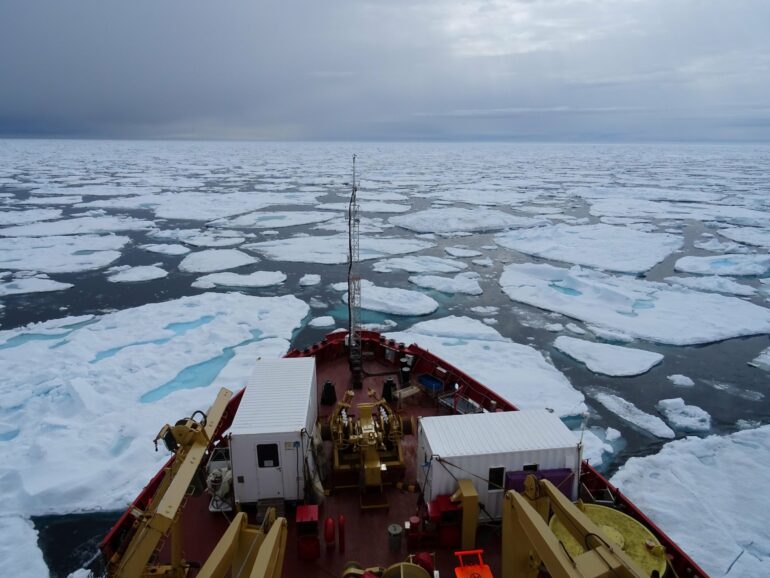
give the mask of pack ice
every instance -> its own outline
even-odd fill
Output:
[[[682,240],[680,236],[663,233],[647,233],[630,228],[599,223],[590,225],[574,226],[561,224],[530,229],[510,231],[498,234],[495,239],[501,246],[534,256],[612,271],[627,273],[641,273],[648,270],[682,246]]]
[[[314,236],[311,241],[306,237],[298,237],[253,243],[243,246],[243,248],[260,253],[267,258],[278,261],[319,263],[320,264],[339,264],[347,262],[348,240],[348,235]],[[363,237],[360,241],[360,260],[375,259],[391,255],[410,253],[433,247],[433,243],[415,239],[407,239],[392,237]]]
[[[666,444],[657,455],[630,458],[611,479],[643,511],[712,576],[723,576],[751,578],[770,575],[770,526],[767,521],[766,490],[770,483],[770,426],[736,432],[728,436],[689,437]]]
[[[611,275],[578,267],[567,269],[544,264],[511,264],[506,266],[500,279],[501,289],[513,300],[566,315],[612,331],[658,343],[677,345],[689,345],[713,342],[740,336],[770,333],[770,310],[736,298],[712,293],[702,293],[661,283]]]
[[[546,224],[547,221],[530,217],[521,217],[493,209],[468,209],[452,207],[429,209],[389,218],[391,223],[418,233],[440,233],[492,231],[517,227],[531,227]]]

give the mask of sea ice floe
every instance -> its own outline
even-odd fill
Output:
[[[591,329],[598,337],[601,328],[650,341],[674,345],[689,345],[717,341],[740,336],[770,333],[770,311],[741,299],[718,294],[697,292],[664,284],[611,275],[578,267],[567,269],[544,264],[509,264],[499,280],[503,291],[513,300],[563,314],[593,324]]]
[[[161,303],[149,304],[87,319],[69,318],[0,332],[0,419],[19,429],[17,437],[1,442],[4,461],[0,468],[0,496],[5,516],[28,516],[81,511],[119,509],[131,501],[168,458],[167,452],[152,452],[151,438],[163,425],[200,409],[207,410],[221,385],[236,391],[247,381],[257,357],[278,357],[288,349],[292,332],[310,311],[306,304],[292,296],[256,297],[233,293],[208,293]]]
[[[666,377],[673,385],[681,387],[690,387],[694,386],[694,381],[687,376],[680,374],[673,374]]]
[[[322,316],[313,319],[309,321],[308,325],[312,327],[319,328],[326,328],[335,326],[336,322],[333,316]]]
[[[316,285],[320,284],[321,280],[321,276],[317,274],[304,274],[299,280],[299,285],[303,287]]]
[[[159,266],[159,264],[144,266],[124,266],[111,269],[107,271],[108,275],[107,280],[111,282],[120,283],[125,283],[140,282],[164,278],[169,274],[166,270]]]
[[[467,268],[467,264],[455,259],[448,259],[434,256],[424,255],[412,256],[398,257],[386,259],[376,262],[373,266],[374,271],[386,273],[395,270],[403,270],[412,273],[455,273]]]
[[[219,230],[209,229],[205,230],[193,229],[157,229],[148,234],[150,236],[157,239],[181,242],[196,247],[201,247],[214,248],[235,246],[240,244],[245,240],[245,236],[241,233],[229,230]]]
[[[404,316],[414,316],[429,315],[438,309],[438,303],[432,298],[418,291],[403,289],[377,286],[365,279],[361,284],[361,308],[373,311]],[[347,302],[348,295],[346,292],[342,299]]]
[[[711,417],[708,412],[697,406],[691,405],[686,405],[682,398],[667,399],[660,400],[656,407],[664,416],[670,425],[677,430],[691,432],[703,432],[708,431],[711,427]]]
[[[470,310],[481,315],[496,315],[499,311],[499,307],[493,306],[475,306],[470,308]]]
[[[756,357],[752,361],[748,362],[748,365],[762,369],[770,372],[770,346],[764,350]]]
[[[745,227],[732,227],[717,230],[717,233],[733,241],[745,244],[757,246],[770,249],[770,232],[767,228]]]
[[[0,514],[0,534],[3,538],[0,542],[0,558],[4,575],[9,577],[32,578],[49,578],[50,572],[44,560],[42,552],[38,547],[38,533],[33,524],[29,519],[16,515],[6,515]]]
[[[206,273],[231,269],[255,263],[259,260],[236,249],[209,249],[188,254],[179,264],[179,270],[187,272],[197,272]]]
[[[583,448],[582,458],[590,463],[594,468],[601,468],[604,464],[605,459],[609,458],[616,452],[616,448],[612,442],[618,443],[620,436],[620,432],[613,428],[593,428],[580,431],[573,431],[573,435],[579,440],[582,440]]]
[[[583,394],[574,389],[566,377],[554,367],[535,348],[513,342],[482,322],[468,317],[451,316],[418,323],[404,331],[387,335],[399,342],[415,343],[439,356],[516,406],[523,409],[550,407],[559,417],[579,415],[586,410]]]
[[[682,272],[708,275],[741,276],[757,276],[765,274],[770,268],[770,255],[744,254],[724,254],[713,256],[688,256],[678,259],[675,264],[675,270]]]
[[[556,333],[560,332],[564,330],[564,325],[560,323],[547,323],[544,327],[547,331]]]
[[[192,283],[193,287],[204,289],[209,289],[217,286],[239,288],[258,288],[281,284],[287,279],[286,275],[280,271],[259,271],[248,274],[238,274],[230,272],[214,273],[200,277]]]
[[[663,233],[648,233],[625,227],[600,224],[577,226],[560,224],[551,226],[500,233],[495,238],[497,243],[507,248],[539,257],[613,271],[628,273],[640,273],[646,271],[663,260],[682,245],[682,237]]]
[[[0,211],[0,227],[10,226],[12,225],[17,226],[44,221],[50,221],[61,217],[62,211],[58,209],[31,209],[22,211],[16,210],[12,211],[6,210]]]
[[[389,218],[390,222],[398,226],[420,233],[435,233],[476,232],[493,231],[512,228],[540,226],[546,224],[545,220],[536,218],[515,216],[495,209],[469,209],[450,207],[444,208],[429,209]]]
[[[661,418],[643,411],[630,402],[616,395],[600,391],[596,391],[588,393],[606,408],[628,423],[656,437],[670,439],[675,437],[674,431],[669,427],[665,423]]]
[[[740,283],[728,278],[712,275],[714,276],[696,277],[666,277],[664,281],[696,290],[712,292],[727,293],[740,296],[753,296],[756,292],[756,288]]]
[[[474,259],[473,258],[472,263],[483,267],[492,267],[494,263],[493,263],[492,259],[488,258],[482,258]]]
[[[590,214],[597,217],[611,216],[622,217],[641,217],[645,218],[710,221],[739,225],[758,226],[770,226],[770,213],[732,205],[715,205],[698,202],[680,203],[629,198],[610,198],[591,201]]]
[[[409,282],[424,288],[433,289],[446,293],[454,294],[459,293],[471,295],[481,295],[483,291],[478,281],[480,277],[478,273],[472,272],[459,273],[453,277],[444,277],[433,275],[415,275],[409,277]]]
[[[407,212],[411,209],[410,205],[371,200],[364,200],[359,203],[360,211],[364,213],[403,213]],[[339,203],[325,203],[317,205],[317,209],[325,210],[346,211],[349,209],[349,203],[345,202]]]
[[[72,194],[103,197],[145,195],[152,195],[160,192],[161,188],[142,186],[125,186],[106,184],[95,184],[75,187],[51,187],[36,189],[30,192],[33,195],[43,195],[47,196],[52,195]]]
[[[25,275],[18,275],[11,279],[7,279],[0,273],[0,296],[4,296],[16,294],[58,291],[72,288],[73,284],[58,282],[49,278],[45,274]]]
[[[770,483],[770,425],[725,436],[690,437],[665,444],[659,453],[644,457],[631,457],[610,480],[621,490],[711,576],[730,576],[751,578],[770,575],[770,527],[767,522],[767,510],[764,506],[764,495]]]
[[[8,237],[45,237],[63,235],[78,235],[117,232],[126,231],[145,230],[154,226],[153,222],[130,217],[116,216],[103,216],[99,217],[82,217],[56,221],[43,222],[16,226],[0,229],[0,235]]]
[[[712,193],[701,190],[673,189],[656,188],[639,186],[615,186],[611,187],[603,186],[576,187],[569,191],[569,195],[577,195],[587,199],[643,199],[647,201],[671,201],[676,203],[711,202],[721,201],[726,196],[722,193]]]
[[[304,225],[327,221],[336,218],[335,214],[316,211],[256,211],[232,218],[220,219],[211,222],[210,225],[218,227],[241,228],[270,229]]]
[[[580,335],[585,335],[586,331],[582,328],[574,323],[567,323],[566,325],[566,329],[571,332]]]
[[[192,251],[189,248],[179,244],[146,244],[139,247],[140,248],[150,252],[161,254],[176,256],[180,255],[184,255]]]
[[[474,250],[461,247],[445,247],[444,251],[451,256],[459,258],[476,257],[483,254],[479,251]]]
[[[269,259],[278,261],[297,262],[305,262],[323,264],[341,264],[347,262],[348,246],[348,235],[332,235],[313,237],[311,241],[306,237],[295,237],[287,239],[278,239],[244,245],[243,248],[257,252]],[[434,243],[413,239],[408,239],[393,237],[363,237],[360,241],[360,260],[376,259],[392,255],[417,252],[434,246]]]
[[[22,205],[42,205],[46,206],[53,205],[73,205],[82,202],[82,197],[77,195],[68,195],[64,196],[38,197],[31,197],[18,203]]]
[[[705,239],[697,240],[693,242],[693,247],[715,253],[735,253],[746,252],[748,248],[737,243],[731,242],[730,241],[724,242],[714,237],[712,237]]]
[[[0,268],[15,270],[31,270],[48,273],[64,273],[79,272],[102,268],[121,257],[120,249],[130,242],[129,237],[109,235],[73,235],[62,236],[0,238]]]
[[[648,371],[663,360],[663,355],[653,352],[596,342],[588,341],[567,336],[558,336],[554,343],[554,347],[571,357],[583,363],[593,372],[605,375],[620,377],[639,375]]]

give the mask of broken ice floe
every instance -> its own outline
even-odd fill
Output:
[[[100,217],[83,217],[8,227],[0,229],[0,235],[7,237],[47,237],[57,235],[79,235],[140,230],[145,230],[154,226],[153,222],[130,217],[114,216],[102,216]]]
[[[630,458],[611,479],[648,516],[712,576],[730,576],[753,577],[770,575],[770,528],[767,523],[767,510],[764,506],[764,493],[770,482],[770,425],[722,436],[713,435],[705,438],[689,437],[666,444],[657,455]]]
[[[579,415],[586,410],[583,394],[573,388],[565,376],[544,359],[541,353],[529,346],[516,343],[504,337],[494,329],[477,320],[466,317],[451,316],[418,323],[403,332],[388,334],[388,337],[404,343],[415,343],[439,356],[474,378],[519,408],[552,408],[560,417]]]
[[[150,252],[167,255],[175,256],[187,254],[192,250],[180,244],[146,244],[139,247],[140,248]]]
[[[475,232],[492,231],[517,227],[531,227],[546,224],[545,220],[528,217],[520,217],[492,209],[467,209],[451,207],[447,208],[428,209],[390,218],[390,222],[401,227],[420,233],[436,233]]]
[[[348,235],[314,236],[310,242],[307,237],[298,237],[266,241],[244,245],[244,249],[255,251],[272,260],[292,262],[306,262],[322,264],[341,264],[347,262],[348,242]],[[391,255],[417,252],[435,245],[425,241],[392,237],[363,237],[360,241],[360,260],[376,259]]]
[[[108,281],[116,283],[124,283],[139,282],[165,278],[169,273],[161,267],[156,264],[147,266],[136,266],[132,267],[128,266],[119,267],[108,270]]]
[[[613,271],[629,273],[640,273],[646,271],[664,259],[682,246],[682,237],[664,233],[647,233],[624,227],[601,224],[574,226],[560,224],[551,226],[500,233],[495,238],[497,243],[507,248],[539,257]]]
[[[0,273],[0,296],[4,296],[18,294],[59,291],[71,288],[73,284],[58,282],[49,278],[44,274],[25,275],[19,274],[9,279],[4,275]]]
[[[32,270],[47,273],[73,273],[102,268],[121,257],[120,249],[130,242],[129,237],[109,235],[73,235],[67,236],[0,238],[0,268],[15,270]]]
[[[753,287],[739,283],[731,279],[714,275],[715,276],[695,277],[666,277],[664,281],[696,290],[712,292],[726,293],[741,296],[753,296],[757,290]]]
[[[717,341],[739,336],[770,333],[770,311],[764,308],[734,297],[675,288],[666,284],[610,275],[577,267],[566,269],[544,264],[509,264],[500,278],[501,287],[511,299],[572,317],[612,331],[655,342],[676,345],[689,345]]]
[[[673,374],[666,377],[673,385],[681,387],[690,387],[694,386],[694,381],[687,376],[680,374]]]
[[[24,225],[41,221],[50,221],[61,217],[62,211],[58,209],[29,209],[31,210],[13,211],[3,210],[0,214],[0,227],[4,227],[12,225],[17,226]]]
[[[731,227],[717,230],[717,233],[733,241],[765,248],[770,248],[770,230],[765,228],[747,227]]]
[[[218,273],[214,273],[202,276],[192,283],[193,287],[204,289],[210,289],[216,286],[238,288],[259,288],[281,284],[287,279],[286,275],[280,271],[258,271],[250,274],[238,274],[230,272]]]
[[[257,211],[235,217],[211,221],[210,225],[218,227],[243,228],[270,229],[304,225],[322,222],[334,219],[337,215],[314,211]]]
[[[588,461],[594,468],[601,468],[605,465],[605,461],[618,451],[618,447],[622,445],[621,435],[619,431],[613,428],[610,427],[606,428],[593,428],[580,431],[572,431],[577,439],[582,441],[583,446],[582,455],[583,459]]]
[[[327,328],[334,327],[336,323],[334,317],[330,316],[322,316],[313,319],[308,322],[309,326],[317,328]]]
[[[321,276],[317,274],[304,274],[299,280],[299,285],[303,287],[310,286],[314,286],[320,284],[321,280]]]
[[[663,355],[656,353],[642,350],[579,339],[567,336],[558,336],[554,343],[554,347],[571,357],[583,363],[593,372],[606,375],[620,377],[639,375],[648,371],[663,360]]]
[[[424,288],[433,289],[442,292],[452,294],[458,293],[472,295],[481,295],[483,291],[478,282],[479,274],[474,272],[459,273],[453,277],[444,277],[433,275],[417,275],[409,277],[409,282]]]
[[[206,273],[231,269],[255,263],[259,260],[236,249],[210,249],[189,254],[179,263],[179,270],[187,272],[199,272]]]
[[[607,409],[625,421],[639,429],[656,437],[670,439],[675,437],[674,431],[669,427],[665,423],[661,418],[643,411],[630,402],[616,395],[600,391],[594,391],[589,394]]]
[[[365,279],[361,284],[361,307],[368,310],[404,316],[414,316],[429,315],[438,309],[438,304],[435,300],[421,292],[404,289],[377,286]],[[342,299],[347,302],[348,295],[346,292]],[[345,289],[348,283],[343,283]]]
[[[682,272],[709,275],[726,276],[759,276],[765,274],[770,268],[770,255],[740,254],[722,254],[724,255],[697,257],[699,256],[688,256],[680,258],[675,264],[675,269]]]
[[[711,427],[711,416],[700,407],[692,405],[686,405],[682,398],[674,398],[661,400],[657,403],[656,407],[664,416],[670,425],[677,430],[691,432],[703,432],[708,431]]]
[[[482,252],[478,251],[461,247],[445,247],[444,251],[452,257],[463,258],[482,256]]]
[[[413,273],[452,273],[460,271],[467,268],[467,265],[461,261],[433,256],[425,255],[398,257],[386,259],[376,262],[373,266],[373,270],[379,272],[390,272],[398,269]]]

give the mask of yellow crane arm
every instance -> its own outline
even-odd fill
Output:
[[[553,511],[579,542],[586,545],[586,552],[576,557],[571,557],[556,536],[552,532],[542,514],[534,507],[528,497],[513,491],[506,492],[503,507],[503,578],[523,577],[536,578],[542,563],[554,578],[645,578],[646,576],[621,548],[609,541],[600,528],[552,484],[546,480],[541,480],[537,483],[541,494],[548,498]],[[532,502],[541,501],[542,497],[532,496]]]

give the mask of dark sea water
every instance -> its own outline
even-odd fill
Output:
[[[512,215],[533,216],[538,206],[561,209],[559,220],[546,211],[541,216],[555,223],[590,224],[602,219],[592,212],[592,199],[575,193],[576,188],[612,188],[617,198],[635,197],[635,190],[654,188],[703,196],[705,204],[717,207],[741,207],[770,215],[770,148],[761,146],[695,145],[587,145],[336,143],[243,143],[67,141],[0,141],[0,212],[53,208],[63,211],[56,221],[74,218],[89,210],[100,216],[124,216],[154,222],[153,229],[116,232],[131,238],[110,266],[72,273],[49,273],[50,279],[74,285],[61,291],[0,296],[0,331],[11,331],[31,323],[71,316],[96,315],[228,288],[196,289],[190,284],[202,275],[178,270],[183,256],[160,255],[139,248],[147,243],[182,242],[158,239],[158,230],[210,230],[205,214],[194,219],[178,208],[159,211],[157,206],[93,206],[120,195],[92,195],[82,186],[148,186],[158,190],[148,195],[224,195],[234,192],[263,192],[308,194],[306,202],[282,205],[277,201],[259,211],[315,211],[323,204],[345,202],[349,191],[351,154],[356,153],[364,198],[362,236],[416,238],[415,232],[387,223],[399,213],[368,213],[365,205],[379,194],[400,194],[404,199],[381,202],[409,206],[410,214],[433,207],[493,208]],[[499,278],[506,264],[531,262],[571,266],[503,248],[495,243],[496,231],[476,231],[469,235],[429,238],[433,246],[419,253],[450,258],[443,248],[460,246],[477,250],[492,261],[491,267],[473,264],[471,259],[460,259],[479,274],[483,295],[447,294],[414,286],[405,270],[381,274],[372,268],[379,259],[366,260],[360,274],[377,285],[419,290],[438,301],[438,310],[423,318],[365,311],[364,323],[391,322],[391,331],[401,331],[422,320],[454,315],[496,319],[492,327],[504,337],[537,348],[581,391],[609,390],[654,416],[658,400],[680,396],[711,414],[711,434],[727,435],[746,426],[770,423],[770,391],[766,372],[746,364],[770,345],[767,333],[692,346],[677,346],[637,340],[628,346],[661,353],[665,361],[640,376],[617,378],[600,375],[552,347],[555,337],[569,331],[550,332],[545,325],[573,321],[561,315],[513,301],[500,289]],[[332,284],[345,281],[345,265],[288,261],[259,254],[260,262],[234,270],[239,273],[282,271],[287,277],[283,284],[238,290],[256,296],[294,295],[313,306],[311,317],[332,315],[342,328],[347,311]],[[111,512],[33,516],[43,556],[53,576],[65,576],[87,563],[96,553],[96,544],[119,513]],[[676,274],[673,264],[684,255],[716,255],[693,245],[726,226],[750,226],[765,230],[770,222],[740,224],[712,218],[679,218],[663,215],[633,216],[651,232],[670,230],[683,238],[683,247],[638,277],[655,282]],[[622,442],[600,467],[609,476],[630,457],[657,453],[666,441],[639,429],[587,396],[588,428],[615,428],[622,433]],[[333,234],[312,224],[275,228],[275,234],[247,227],[230,229],[251,237],[245,243]],[[170,273],[165,278],[134,283],[109,283],[106,271],[109,267],[158,265]],[[303,325],[294,331],[292,345],[301,348],[320,339],[328,330]],[[16,423],[24,409],[3,402],[0,422]],[[682,373],[696,381],[691,388],[675,388],[665,376]],[[303,288],[298,281],[305,274],[320,274],[322,284]],[[78,203],[47,204],[44,199],[70,195],[82,196]],[[760,290],[760,276],[731,277]],[[766,309],[766,294],[760,291],[746,300]],[[470,309],[479,306],[497,307],[497,313],[485,316]],[[767,253],[767,248],[745,245],[739,248],[748,253]],[[16,272],[0,263],[0,273],[7,271],[5,282]],[[0,446],[19,443],[20,438],[0,441]],[[39,417],[29,412],[22,419],[35,421]],[[200,201],[194,196],[184,210]],[[368,233],[367,224],[381,231]],[[41,198],[41,204],[24,204]]]

